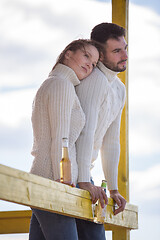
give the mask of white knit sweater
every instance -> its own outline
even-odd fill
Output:
[[[79,175],[78,182],[86,182],[90,181],[90,171],[94,162],[98,155],[99,150],[101,149],[101,153],[102,165],[105,177],[108,183],[108,188],[113,190],[117,189],[117,179],[118,167],[120,151],[120,142],[119,138],[120,134],[120,125],[122,109],[123,109],[125,101],[125,86],[119,79],[116,72],[114,72],[108,69],[100,62],[98,67],[87,78],[83,80],[81,84],[76,87],[76,91],[80,101],[81,105],[86,117],[86,123],[84,128],[76,144],[77,150],[77,159],[79,170]]]
[[[31,173],[51,179],[55,180],[60,178],[60,163],[62,151],[62,138],[65,137],[69,138],[69,154],[72,164],[72,181],[76,184],[78,176],[78,166],[76,160],[76,156],[75,143],[81,131],[84,126],[85,121],[85,117],[77,96],[75,90],[74,86],[80,83],[76,75],[72,69],[62,64],[58,64],[54,70],[50,74],[47,80],[43,82],[36,95],[33,103],[32,122],[33,129],[34,141],[32,152],[34,159],[31,170]]]

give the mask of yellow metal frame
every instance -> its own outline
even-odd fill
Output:
[[[126,71],[119,74],[119,76],[123,83],[125,84],[126,88],[126,102],[125,106],[123,110],[121,122],[120,142],[121,144],[121,152],[119,166],[118,180],[118,184],[119,192],[124,196],[127,201],[129,201],[129,161],[128,140],[128,68]],[[112,0],[112,22],[117,24],[125,28],[126,30],[126,40],[128,43],[128,9],[129,1],[127,0]]]
[[[122,114],[120,136],[121,150],[119,166],[118,175],[118,185],[119,191],[126,199],[129,203],[129,161],[128,140],[128,69],[124,72],[119,74],[119,76],[123,83],[125,84],[126,88],[126,103]],[[125,28],[126,30],[126,41],[128,41],[128,13],[129,1],[127,0],[112,0],[112,22],[117,24]],[[112,240],[129,240],[130,238],[130,231],[126,229],[121,228],[121,229],[114,230],[112,234]]]

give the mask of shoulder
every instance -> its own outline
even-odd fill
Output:
[[[96,67],[93,71],[88,77],[83,80],[85,82],[94,81],[95,83],[97,82],[98,84],[102,83],[107,84],[105,83],[109,81],[108,80],[106,76],[104,74],[100,69]]]
[[[69,80],[57,77],[58,76],[54,76],[46,79],[42,84],[38,90],[36,94],[36,99],[43,99],[54,98],[52,97],[56,98],[61,95],[62,96],[66,95],[64,96],[68,97],[66,96],[74,97],[75,95],[75,89],[73,85]]]
[[[58,90],[58,89],[60,90],[67,89],[65,90],[69,89],[73,90],[74,88],[73,84],[67,79],[61,78],[57,76],[52,76],[54,77],[50,77],[46,79],[43,83],[40,88],[44,89],[48,92],[53,92]]]
[[[81,83],[77,86],[76,87],[76,92],[80,100],[81,104],[88,105],[91,107],[96,107],[100,106],[107,92],[109,87],[108,80],[104,74],[97,68],[95,68],[91,74],[86,78],[81,81]]]
[[[107,86],[108,82],[108,80],[104,74],[103,72],[102,72],[96,67],[93,71],[87,78],[83,79],[79,85],[77,86],[76,87],[76,91],[82,91],[82,89],[88,89],[92,90],[94,89],[95,91],[96,87],[98,90],[99,88],[103,89]]]

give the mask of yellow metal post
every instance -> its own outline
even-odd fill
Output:
[[[125,84],[126,88],[126,102],[125,107],[122,114],[121,127],[120,141],[121,143],[121,151],[119,167],[119,173],[118,184],[120,193],[125,197],[128,202],[129,200],[129,176],[128,151],[128,72],[126,69],[126,71],[119,74],[119,76],[123,83]],[[125,28],[126,30],[126,41],[128,41],[128,0],[112,0],[112,22],[117,24]]]
[[[122,114],[121,124],[120,137],[121,150],[119,166],[118,173],[118,182],[119,192],[123,195],[128,202],[129,200],[129,169],[128,138],[128,72],[127,70],[124,72],[119,74],[119,76],[123,83],[125,84],[126,88],[126,102],[125,107]],[[128,41],[128,9],[129,1],[127,0],[112,0],[112,22],[117,24],[125,28],[126,30],[126,41]],[[113,232],[112,239],[115,240],[128,240],[130,239],[130,235],[129,230],[123,229],[118,229],[114,231]]]

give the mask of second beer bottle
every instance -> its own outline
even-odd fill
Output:
[[[69,184],[70,185],[72,181],[71,174],[71,162],[69,158],[68,147],[68,138],[62,138],[62,158],[60,162],[60,181],[63,183]]]

